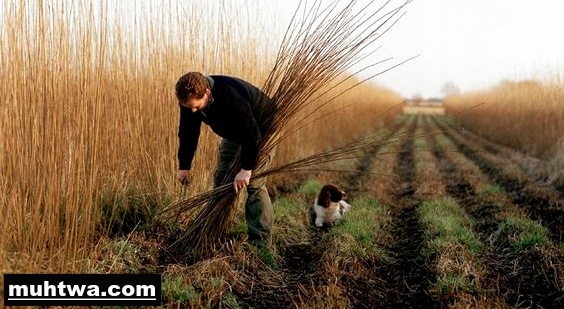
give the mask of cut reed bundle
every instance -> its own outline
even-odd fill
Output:
[[[369,147],[377,145],[384,146],[394,144],[403,140],[409,133],[400,133],[390,137],[368,136],[341,145],[329,150],[325,150],[297,160],[278,166],[274,167],[253,175],[251,179],[256,179],[282,173],[310,171],[309,167],[316,166],[326,163],[342,160],[358,159],[363,156],[360,152]],[[179,217],[183,213],[196,209],[203,204],[211,201],[215,198],[226,195],[231,195],[233,192],[232,184],[228,183],[195,196],[189,199],[181,200],[174,202],[167,206],[166,210],[161,213],[160,220],[169,221]],[[421,134],[414,137],[423,137],[429,134]]]
[[[322,6],[323,1],[317,0],[309,7],[301,1],[281,45],[275,64],[262,89],[275,103],[275,108],[261,111],[258,120],[265,130],[257,162],[258,167],[267,160],[270,153],[287,136],[303,127],[306,119],[318,109],[332,102],[340,95],[354,87],[350,88],[323,102],[320,106],[312,107],[312,102],[332,90],[323,88],[332,82],[338,85],[344,82],[347,78],[337,81],[340,76],[371,54],[369,47],[395,24],[400,17],[402,10],[410,1],[406,1],[385,11],[392,1],[386,1],[372,13],[367,14],[374,5],[374,0],[359,9],[356,0],[350,1],[344,7],[340,1],[334,1],[326,6]],[[222,186],[189,199],[175,202],[162,211],[163,218],[167,219],[174,218],[187,211],[203,208],[188,224],[186,231],[178,240],[185,246],[200,252],[209,250],[225,231],[232,213],[235,196],[231,181],[239,170],[239,162],[233,162]],[[352,158],[358,150],[379,141],[373,138],[365,138],[324,152],[253,175],[253,179],[278,173],[301,170],[307,167],[337,160]],[[359,84],[390,69],[403,63],[402,61],[363,80]],[[379,61],[365,67],[356,73],[383,62]]]

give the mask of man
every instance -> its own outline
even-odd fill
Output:
[[[190,72],[180,77],[176,85],[176,94],[180,107],[180,120],[178,133],[179,143],[178,153],[179,167],[177,178],[184,184],[190,180],[190,170],[198,142],[202,122],[210,126],[213,131],[221,137],[219,149],[217,168],[214,175],[214,187],[231,182],[236,193],[240,190],[246,188],[248,196],[245,205],[245,216],[248,227],[248,236],[249,242],[257,247],[265,247],[270,243],[273,214],[272,204],[266,187],[264,178],[251,180],[251,176],[257,168],[257,159],[264,134],[268,127],[263,112],[274,109],[274,104],[270,98],[254,85],[235,77],[216,75],[206,76],[199,72]],[[240,149],[240,169],[234,179],[225,179],[227,172]],[[270,162],[270,155],[268,160],[258,168],[265,170]]]

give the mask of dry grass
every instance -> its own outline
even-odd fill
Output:
[[[247,59],[248,69],[238,73],[246,78],[258,80],[270,58],[264,56],[265,46],[246,44],[251,38],[236,36],[230,31],[243,21],[231,20],[223,32],[213,28],[200,29],[191,25],[217,20],[222,26],[228,17],[220,18],[219,11],[188,6],[180,2],[166,4],[163,10],[140,6],[134,8],[135,14],[131,14],[131,8],[106,2],[54,3],[15,2],[4,7],[0,28],[6,39],[0,59],[0,92],[2,96],[0,110],[1,153],[0,170],[0,209],[3,219],[1,224],[0,257],[5,271],[82,271],[82,263],[92,257],[89,249],[104,231],[101,201],[111,197],[108,207],[117,213],[119,208],[128,206],[119,201],[130,199],[165,201],[175,194],[174,180],[178,108],[173,97],[172,85],[185,70],[196,67],[212,72],[236,73],[235,59],[208,57],[206,53],[194,53],[210,45],[226,51],[225,55]],[[200,155],[215,147],[209,131],[202,136],[211,142],[201,144]],[[201,159],[195,167],[197,171],[212,169],[213,162]],[[250,32],[254,41],[266,41],[262,33]],[[154,18],[148,23],[141,19],[148,15]],[[179,29],[189,29],[189,33],[179,33]],[[209,38],[209,31],[216,31],[214,37]],[[189,36],[208,39],[190,40]],[[202,172],[202,180],[207,180],[208,175]],[[137,36],[139,40],[132,40],[131,35]],[[171,36],[170,27],[176,29]]]
[[[564,130],[564,87],[561,80],[555,79],[554,81],[544,82],[536,80],[513,82],[505,82],[484,91],[453,96],[445,98],[446,112],[459,120],[463,126],[501,144],[517,149],[535,157],[551,161],[560,166],[564,166],[564,141],[562,137]],[[486,103],[479,107],[462,113],[456,112],[482,102]]]

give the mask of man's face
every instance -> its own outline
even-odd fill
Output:
[[[205,95],[200,98],[193,98],[186,100],[179,100],[179,105],[183,107],[188,108],[193,112],[195,112],[203,110],[207,105],[209,100],[210,92],[208,89],[204,94]]]

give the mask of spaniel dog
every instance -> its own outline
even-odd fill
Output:
[[[315,221],[315,225],[318,227],[322,227],[325,225],[330,226],[339,222],[342,218],[344,213],[348,211],[352,206],[344,200],[346,197],[346,193],[334,185],[328,184],[322,187],[319,194],[314,203]]]

